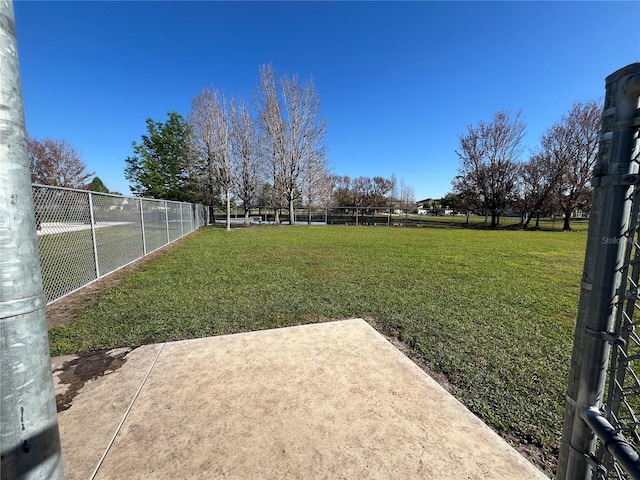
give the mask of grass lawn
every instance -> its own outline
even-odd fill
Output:
[[[554,462],[561,434],[563,409],[586,238],[586,233],[499,231],[468,229],[357,227],[332,226],[310,227],[264,227],[228,231],[210,226],[190,236],[182,245],[145,264],[138,272],[111,291],[103,294],[98,305],[83,311],[75,322],[50,331],[52,355],[97,349],[144,344],[351,317],[371,318],[378,329],[409,344],[414,357],[448,378],[453,394],[486,422],[515,442],[541,447],[547,464]]]

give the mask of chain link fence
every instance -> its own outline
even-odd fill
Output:
[[[640,449],[640,338],[634,327],[640,322],[635,312],[640,308],[640,189],[636,186],[629,198],[632,202],[632,209],[629,223],[630,227],[620,238],[620,242],[625,246],[624,262],[620,269],[621,275],[621,283],[615,303],[615,321],[610,340],[611,348],[602,413],[608,420],[616,433],[623,436],[636,450]],[[600,479],[626,479],[630,477],[607,449],[607,442],[598,438],[595,459],[596,470]],[[640,157],[637,153],[633,161],[640,164]]]
[[[556,480],[593,479],[640,479],[640,337],[636,331],[640,321],[637,311],[640,305],[640,62],[619,70],[607,78],[598,160],[592,179],[593,199],[574,341],[571,373],[567,392],[565,419]]]
[[[640,322],[636,313],[640,306],[640,187],[637,183],[640,179],[637,175],[640,169],[640,110],[637,109],[630,139],[631,155],[630,169],[636,176],[625,201],[630,204],[630,215],[627,223],[628,227],[615,241],[625,249],[620,271],[620,285],[617,290],[618,294],[614,300],[615,310],[615,318],[610,340],[611,348],[602,413],[610,423],[616,434],[625,438],[630,447],[634,449],[636,459],[640,448],[640,338],[635,328]],[[638,478],[640,463],[632,466],[635,470],[625,468],[608,449],[607,441],[598,437],[595,459],[599,478]],[[613,117],[613,111],[605,111],[604,118]],[[612,126],[604,125],[604,130]]]
[[[33,184],[32,191],[34,200],[37,232],[44,287],[48,305],[98,279],[113,272],[209,223],[209,208],[205,206],[179,202],[129,197]]]

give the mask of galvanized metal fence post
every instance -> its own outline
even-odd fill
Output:
[[[168,204],[166,200],[163,202],[165,214],[165,223],[167,240],[167,244],[171,242],[170,238],[169,223],[168,208]]]
[[[180,219],[181,233],[180,237],[184,236],[184,223],[182,209],[183,211],[183,204],[178,202],[180,214]]]
[[[594,170],[592,206],[578,312],[570,377],[567,394],[564,426],[556,479],[561,480],[592,479],[594,472],[599,476],[604,473],[594,457],[596,442],[593,428],[604,422],[594,421],[594,414],[601,410],[611,343],[618,341],[611,333],[620,296],[624,294],[620,270],[624,261],[631,205],[630,191],[639,181],[637,162],[632,161],[634,121],[637,121],[638,97],[640,90],[640,64],[632,64],[607,77],[602,129],[597,164]]]
[[[25,122],[19,71],[13,6],[11,1],[1,1],[0,6],[0,333],[0,444],[1,453],[0,476],[3,480],[19,479],[62,479],[63,472],[45,314],[46,299],[44,295],[36,236],[36,226],[26,141]]]
[[[147,254],[146,238],[145,233],[145,226],[144,215],[143,206],[144,200],[140,199],[139,202],[139,207],[141,223],[142,242],[143,250],[143,255]]]
[[[88,200],[90,212],[90,222],[93,251],[95,267],[95,271],[96,279],[99,279],[101,277],[99,265],[99,259],[97,242],[96,235],[96,224],[94,216],[93,200],[93,196],[92,192],[88,192]]]

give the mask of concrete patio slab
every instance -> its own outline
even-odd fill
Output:
[[[66,479],[129,479],[223,478],[246,479],[542,479],[546,477],[363,320],[358,319],[145,346],[112,354],[126,360],[114,371],[86,382],[59,417]],[[57,359],[55,365],[73,362],[73,358]],[[56,392],[63,392],[68,386],[59,382]]]
[[[162,345],[149,345],[132,351],[126,354],[127,362],[118,370],[110,373],[108,369],[106,375],[86,382],[73,399],[71,407],[64,411],[58,413],[59,427],[63,452],[63,458],[66,480],[90,479],[108,447],[144,378]],[[76,362],[77,356],[55,357],[52,362],[56,396],[64,393],[74,386],[62,382],[60,378],[66,372],[76,376],[85,376],[80,372],[74,372],[83,362]],[[121,353],[119,349],[109,353],[115,358]]]

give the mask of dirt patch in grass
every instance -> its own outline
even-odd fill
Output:
[[[545,456],[544,452],[540,447],[530,444],[523,443],[514,436],[502,433],[502,437],[506,440],[522,455],[537,467],[546,475],[551,478],[554,478],[557,470],[557,455],[551,456],[547,455]]]
[[[65,297],[46,307],[47,330],[50,330],[55,327],[70,323],[76,319],[78,314],[87,308],[98,304],[102,293],[111,290],[142,267],[145,264],[155,258],[164,255],[184,241],[186,237],[182,238],[138,260],[133,263],[110,274]]]

